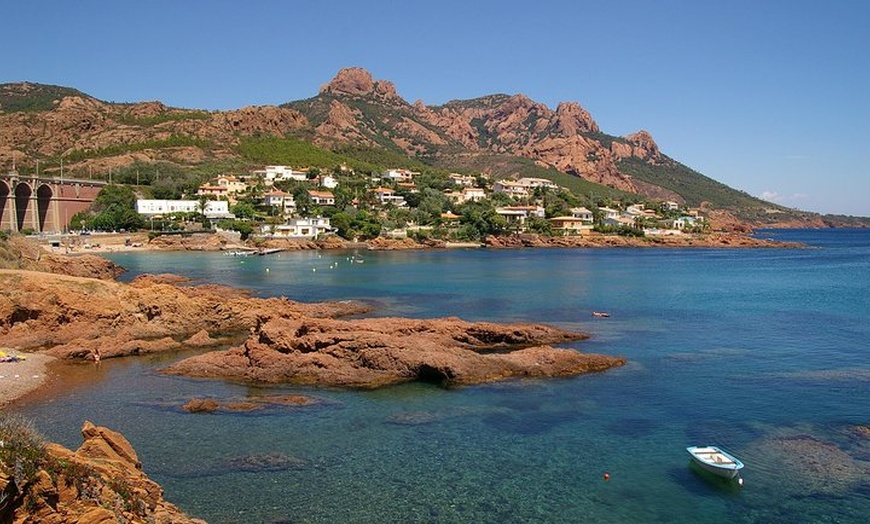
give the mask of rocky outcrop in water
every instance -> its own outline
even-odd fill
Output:
[[[251,298],[244,291],[223,286],[204,286],[180,285],[178,277],[142,276],[129,284],[22,270],[0,270],[0,335],[5,346],[27,349],[46,348],[43,352],[65,359],[92,359],[95,351],[99,349],[101,358],[150,353],[178,349],[183,341],[192,338],[195,345],[203,345],[212,335],[246,331],[264,320],[279,316],[300,317],[337,316],[362,313],[368,310],[367,306],[350,301],[314,304],[298,303],[285,298]],[[214,343],[221,343],[222,338],[215,338]]]
[[[425,381],[448,385],[469,384],[523,377],[560,377],[605,370],[625,363],[622,358],[590,354],[543,345],[582,339],[585,335],[542,325],[469,322],[456,318],[418,320],[395,318],[348,320],[302,318],[298,319],[274,318],[258,327],[242,345],[225,351],[217,351],[189,358],[168,367],[167,373],[198,377],[222,378],[270,383],[287,383],[359,388],[371,388],[413,381]]]

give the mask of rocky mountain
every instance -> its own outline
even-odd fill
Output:
[[[185,167],[211,166],[210,174],[245,169],[264,162],[287,163],[287,158],[251,157],[239,146],[245,141],[266,139],[301,141],[351,157],[363,151],[370,166],[372,155],[440,169],[485,172],[497,178],[528,176],[577,181],[590,194],[621,196],[630,194],[702,208],[722,223],[825,227],[838,219],[784,208],[730,188],[688,168],[663,153],[649,133],[643,130],[621,137],[605,134],[589,113],[576,102],[562,102],[554,110],[523,95],[496,94],[469,100],[455,100],[439,106],[405,102],[390,81],[376,80],[362,68],[344,68],[313,97],[278,106],[254,106],[231,111],[204,111],[168,107],[160,102],[106,103],[74,89],[28,83],[0,84],[0,167],[33,173],[38,162],[44,172],[59,171],[61,157],[72,176],[104,176],[109,171],[137,163],[166,162]]]
[[[471,100],[453,101],[441,106],[427,106],[419,101],[411,105],[400,97],[390,82],[373,80],[369,72],[360,68],[342,69],[333,80],[321,88],[317,97],[284,105],[307,116],[315,130],[317,143],[329,147],[342,142],[352,142],[391,149],[444,166],[462,164],[462,156],[494,154],[518,156],[531,159],[542,165],[604,185],[635,193],[639,188],[615,166],[618,158],[635,155],[652,161],[659,158],[658,148],[647,132],[617,141],[617,152],[597,139],[600,129],[589,113],[575,102],[561,103],[555,111],[522,95],[493,95]]]

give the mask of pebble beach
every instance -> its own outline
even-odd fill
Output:
[[[7,355],[22,358],[16,361],[0,362],[0,407],[5,406],[43,385],[46,380],[48,363],[55,357],[34,353],[24,353],[4,348],[0,350]]]

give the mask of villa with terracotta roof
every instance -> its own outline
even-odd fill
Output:
[[[323,191],[309,190],[308,194],[312,202],[316,205],[335,205],[335,198],[332,192],[327,191]]]

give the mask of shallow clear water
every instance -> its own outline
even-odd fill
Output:
[[[378,306],[373,314],[430,317],[453,315],[470,320],[546,322],[591,333],[592,339],[570,345],[580,350],[626,356],[628,365],[602,374],[547,381],[523,381],[448,390],[417,384],[366,392],[287,387],[273,388],[162,376],[155,371],[185,354],[106,361],[100,369],[81,365],[48,396],[20,407],[51,438],[72,447],[79,445],[83,419],[121,431],[133,443],[148,474],[165,487],[167,498],[191,514],[215,522],[866,522],[870,513],[870,439],[853,431],[870,420],[870,231],[765,231],[763,235],[806,242],[818,248],[759,250],[656,249],[492,250],[362,253],[364,264],[350,264],[351,252],[307,252],[243,258],[208,253],[116,254],[112,258],[131,270],[128,279],[141,272],[175,272],[203,281],[247,287],[259,295],[284,295],[297,300],[362,299]],[[318,398],[315,406],[274,408],[247,414],[188,414],[179,407],[192,397],[238,398],[289,393]],[[689,466],[686,445],[719,444],[745,461],[743,489],[705,477]],[[271,471],[227,465],[230,458],[274,454],[286,461]],[[781,444],[806,450],[815,462],[783,461]],[[610,319],[592,319],[591,310],[609,311]]]

